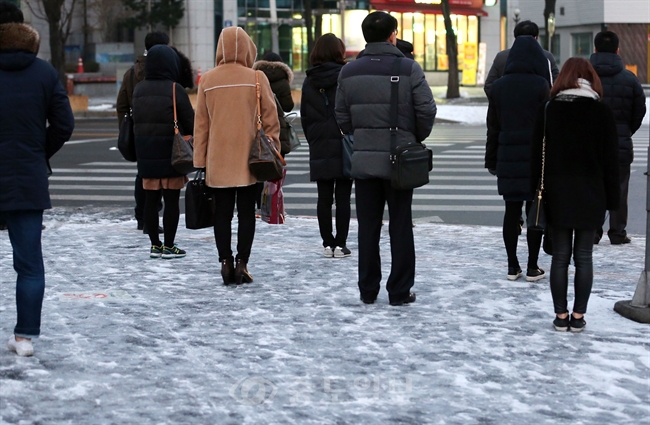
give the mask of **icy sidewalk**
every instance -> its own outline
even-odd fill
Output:
[[[323,259],[316,220],[292,218],[283,226],[259,222],[249,268],[256,282],[242,286],[222,286],[212,230],[192,231],[181,228],[176,242],[189,253],[185,259],[169,260],[148,259],[149,240],[134,228],[136,223],[94,214],[48,214],[43,239],[47,276],[42,335],[35,343],[35,357],[20,358],[3,347],[15,324],[14,280],[7,232],[0,233],[0,324],[0,423],[95,424],[400,424],[641,424],[650,418],[650,327],[625,320],[612,310],[615,300],[630,299],[643,266],[644,240],[637,237],[630,245],[613,246],[604,241],[594,251],[595,280],[584,334],[557,333],[552,328],[553,311],[547,278],[537,283],[506,281],[506,263],[500,228],[418,223],[415,229],[417,258],[416,304],[391,308],[384,287],[376,304],[366,305],[357,300],[357,222],[352,223],[348,246],[354,251],[350,259]],[[389,250],[386,225],[381,243],[386,281]],[[525,233],[520,239],[520,259],[525,265]],[[551,258],[543,254],[539,265],[548,272]]]

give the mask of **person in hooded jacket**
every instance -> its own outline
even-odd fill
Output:
[[[257,52],[255,44],[241,27],[229,27],[223,29],[219,37],[216,55],[216,67],[205,73],[199,82],[194,133],[194,167],[206,169],[206,184],[213,190],[216,207],[214,230],[216,244],[221,264],[221,273],[224,284],[252,282],[253,278],[247,267],[251,253],[255,230],[255,216],[256,178],[249,169],[248,161],[251,148],[257,133],[258,113],[264,131],[274,142],[279,153],[279,124],[274,96],[266,74],[252,69]],[[238,220],[237,254],[234,259],[231,245],[231,225],[236,201]],[[258,111],[256,91],[260,90],[260,111]]]
[[[602,101],[612,108],[617,125],[619,150],[620,200],[620,206],[610,211],[608,237],[611,243],[615,245],[630,243],[631,239],[627,234],[629,178],[634,155],[632,137],[641,126],[646,110],[646,99],[643,89],[635,75],[625,68],[619,54],[619,40],[617,35],[610,31],[604,31],[597,34],[594,40],[595,52],[590,56],[590,61],[601,81],[603,88]],[[598,244],[603,234],[603,228],[599,227],[594,242]]]
[[[322,35],[317,41],[310,56],[311,68],[307,70],[302,89],[301,110],[302,125],[310,150],[310,181],[316,181],[318,193],[317,210],[318,223],[323,243],[325,257],[346,257],[352,255],[346,244],[351,213],[350,200],[353,181],[343,175],[341,132],[337,123],[334,111],[337,83],[340,70],[345,64],[345,47],[342,41],[332,33]],[[336,204],[336,237],[332,232],[332,206],[334,199]]]
[[[543,167],[546,213],[552,234],[553,252],[550,274],[550,285],[556,318],[552,324],[557,331],[581,332],[586,324],[584,317],[593,282],[593,243],[596,231],[602,224],[606,209],[614,209],[618,206],[620,193],[617,131],[614,116],[609,106],[600,100],[603,95],[603,88],[599,78],[589,61],[583,58],[573,57],[566,61],[551,91],[552,100],[538,110],[532,146],[531,173],[531,191],[535,183],[542,175],[542,162]],[[573,312],[569,318],[567,306],[568,268],[572,255],[575,266],[575,295]]]
[[[539,106],[548,100],[550,89],[550,76],[548,62],[536,39],[531,36],[518,36],[508,56],[504,76],[494,82],[490,95],[487,120],[487,138],[485,158],[485,167],[498,178],[498,193],[503,196],[506,208],[503,223],[503,237],[508,259],[508,280],[516,280],[523,275],[517,256],[517,246],[520,229],[519,221],[524,203],[526,201],[526,214],[530,209],[534,191],[530,190],[530,162],[532,137],[535,120]],[[537,264],[543,232],[528,229],[527,233],[528,259],[526,281],[536,281],[544,278],[545,273]]]
[[[48,186],[49,159],[68,141],[74,128],[74,120],[67,95],[56,71],[48,62],[37,58],[40,39],[37,31],[23,22],[23,13],[12,3],[0,2],[0,152],[0,220],[7,225],[9,238],[13,249],[13,264],[16,275],[16,299],[17,321],[7,347],[20,356],[30,356],[34,353],[32,339],[39,337],[41,328],[41,316],[45,285],[45,276],[41,242],[43,211],[51,208]],[[9,277],[8,271],[3,271],[3,279]],[[56,261],[56,255],[51,259]]]
[[[148,232],[151,243],[150,257],[168,259],[185,257],[186,252],[175,245],[175,238],[180,214],[179,205],[180,191],[188,180],[186,175],[180,174],[171,166],[171,158],[174,135],[174,110],[173,95],[175,90],[177,119],[180,133],[184,135],[191,135],[194,127],[194,113],[188,96],[181,84],[181,64],[178,54],[167,45],[156,45],[149,49],[145,66],[145,80],[136,86],[133,95],[133,114],[138,173],[142,177],[146,198],[144,212],[145,223],[149,229],[156,228],[158,221],[158,211],[159,193],[161,189],[164,202],[163,224],[164,230],[164,243],[161,242],[157,232]]]

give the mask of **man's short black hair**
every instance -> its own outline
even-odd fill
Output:
[[[603,31],[598,33],[595,37],[594,41],[594,45],[596,52],[616,53],[619,47],[619,39],[617,35],[613,32],[609,31]]]
[[[364,38],[367,43],[380,42],[387,42],[393,32],[397,30],[397,20],[388,13],[376,11],[368,14],[362,23],[362,30]]]
[[[169,38],[167,34],[163,32],[159,31],[148,33],[145,37],[145,47],[147,51],[152,47],[156,45],[169,45]]]
[[[539,34],[539,29],[537,25],[533,22],[529,20],[526,20],[519,23],[515,26],[514,33],[514,37],[516,38],[520,36],[532,36],[537,38]]]
[[[14,4],[3,0],[0,4],[0,24],[11,23],[24,23],[24,17],[22,11]]]

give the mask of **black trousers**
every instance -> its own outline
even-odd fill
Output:
[[[519,263],[517,253],[518,238],[520,233],[520,220],[524,201],[505,201],[506,209],[503,222],[503,237],[508,259],[508,267],[519,267]],[[543,233],[542,231],[527,230],[528,261],[527,266],[530,270],[538,268],[537,264]],[[525,210],[527,215],[530,210],[532,203],[526,202]]]
[[[386,286],[391,301],[399,300],[408,296],[410,290],[414,283],[415,271],[415,253],[413,235],[411,203],[413,190],[396,190],[392,188],[390,181],[381,179],[357,179],[355,183],[356,209],[359,226],[358,240],[359,246],[359,278],[358,285],[363,299],[375,299],[379,291],[382,276],[381,271],[380,249],[379,245],[385,204],[388,203],[390,244],[391,248],[391,270]]]
[[[619,165],[620,191],[620,202],[617,209],[609,212],[609,229],[607,233],[611,243],[621,243],[627,236],[626,228],[628,219],[628,202],[629,184],[631,169],[630,164],[624,165]],[[597,231],[598,236],[597,239],[602,238],[603,232],[602,228]]]
[[[592,256],[594,239],[596,230],[584,230],[552,227],[553,249],[550,277],[550,283],[555,313],[560,314],[567,312],[568,268],[572,253],[575,266],[575,278],[574,282],[575,296],[573,311],[580,314],[585,314],[593,282],[593,265]]]
[[[232,220],[234,213],[235,201],[237,205],[238,227],[237,254],[236,258],[248,262],[254,238],[256,221],[255,212],[257,189],[257,184],[248,186],[224,188],[214,188],[216,211],[215,215],[214,232],[216,244],[218,250],[220,262],[226,259],[232,259],[233,253],[231,246],[232,231],[231,230]]]
[[[180,212],[179,207],[180,190],[166,189],[162,189],[162,195],[164,202],[163,222],[164,232],[164,245],[170,247],[174,245],[179,219]],[[157,229],[159,220],[158,216],[161,190],[144,190],[146,196],[146,200],[144,208],[144,220],[145,228],[155,230],[148,233],[152,245],[161,245]]]
[[[349,231],[349,225],[351,213],[350,200],[353,181],[350,179],[332,179],[330,180],[321,180],[317,181],[318,196],[317,207],[317,215],[320,233],[324,247],[345,247]],[[336,236],[333,235],[332,216],[332,205],[335,199],[336,206]]]

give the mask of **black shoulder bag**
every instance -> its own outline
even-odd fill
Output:
[[[137,161],[136,155],[135,142],[134,125],[133,121],[132,108],[130,107],[128,112],[125,115],[120,125],[117,146],[124,159],[128,161],[135,162]],[[135,70],[133,66],[131,69],[131,84],[134,89],[134,78]]]
[[[391,152],[390,156],[391,168],[391,184],[394,189],[401,190],[408,190],[423,186],[429,183],[429,173],[432,169],[432,151],[426,147],[423,143],[417,143],[397,146],[398,120],[398,101],[401,57],[399,57],[394,61],[391,79],[390,129],[391,135]]]

